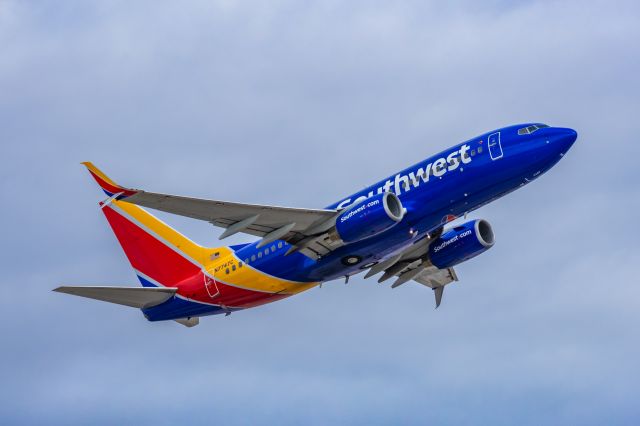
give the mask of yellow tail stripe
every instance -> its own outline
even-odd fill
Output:
[[[140,207],[124,201],[113,201],[112,203],[120,210],[179,251],[192,260],[202,268],[219,280],[230,285],[253,290],[274,293],[296,294],[319,284],[316,282],[310,283],[285,280],[268,275],[245,264],[241,268],[239,265],[241,261],[235,257],[234,252],[227,247],[210,248],[199,245],[173,229],[165,223]],[[229,268],[229,274],[225,273]]]

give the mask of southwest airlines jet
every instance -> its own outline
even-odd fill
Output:
[[[407,168],[323,209],[311,209],[249,204],[176,196],[126,188],[115,183],[91,163],[83,163],[108,197],[100,206],[143,287],[91,287],[61,286],[56,291],[139,308],[149,321],[174,320],[189,327],[197,325],[201,316],[230,313],[283,299],[329,281],[365,272],[365,279],[379,274],[378,283],[393,279],[392,289],[412,281],[433,289],[437,309],[440,304],[445,286],[458,280],[454,267],[490,249],[495,244],[492,226],[483,219],[464,221],[456,225],[451,222],[535,180],[558,162],[575,142],[577,134],[573,129],[552,127],[542,124],[525,124],[498,129],[466,141]],[[144,207],[205,221],[225,229],[220,239],[244,232],[260,239],[252,243],[210,248],[195,243],[147,212]]]

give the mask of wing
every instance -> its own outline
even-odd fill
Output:
[[[219,236],[222,239],[239,232],[262,237],[262,241],[257,245],[260,247],[276,240],[285,240],[293,246],[291,251],[300,251],[313,258],[322,256],[343,244],[338,241],[333,241],[326,232],[334,225],[338,210],[296,208],[250,204],[187,197],[150,192],[122,187],[114,182],[90,162],[83,163],[106,194],[112,199],[117,199],[141,206],[209,222],[212,224],[227,229]]]
[[[440,229],[426,238],[424,238],[403,251],[388,258],[371,267],[365,276],[367,278],[384,271],[382,276],[378,279],[379,284],[393,277],[397,277],[396,281],[391,285],[393,289],[412,280],[433,289],[436,302],[436,309],[440,305],[442,298],[444,287],[449,284],[458,280],[457,274],[453,268],[440,269],[431,264],[426,255],[429,245],[438,237],[442,230]]]
[[[125,198],[124,201],[141,206],[209,222],[216,226],[227,228],[222,238],[229,236],[237,232],[242,232],[260,237],[264,237],[274,231],[289,225],[293,225],[286,228],[288,233],[301,233],[318,223],[330,219],[335,215],[336,211],[293,208],[263,205],[246,204],[215,200],[210,200],[163,194],[142,191],[138,191],[133,195]],[[239,223],[243,226],[236,226],[232,231],[228,230]]]

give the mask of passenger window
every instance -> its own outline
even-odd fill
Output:
[[[236,271],[236,265],[232,265],[232,271]]]
[[[276,250],[276,248],[274,244],[272,247],[271,245],[271,251],[273,254]]]
[[[266,257],[269,253],[269,249],[267,249],[269,248],[265,249],[264,254]]]
[[[262,251],[258,252],[257,256],[259,259],[262,258],[262,252],[260,252]]]
[[[230,272],[228,268],[227,268],[225,272],[227,273],[225,274],[229,274]]]
[[[239,263],[238,267],[241,268],[242,268],[243,264],[244,263],[240,262]]]
[[[256,259],[256,256],[254,255],[251,256],[251,260],[253,263]]]
[[[477,149],[478,154],[482,153],[483,149],[480,145]]]
[[[249,259],[247,257],[244,261],[244,263],[249,263]]]
[[[283,243],[282,242],[278,242],[278,247],[280,250],[283,246]]]
[[[471,156],[475,156],[476,154],[475,150],[472,150],[471,152]]]

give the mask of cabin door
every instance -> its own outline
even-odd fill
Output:
[[[215,270],[212,266],[212,268],[208,270],[203,268],[204,284],[207,292],[209,296],[213,299],[219,296],[220,292],[217,284],[215,280]]]
[[[492,160],[497,160],[503,157],[503,153],[500,140],[500,132],[492,133],[488,138],[488,146],[490,154]]]

